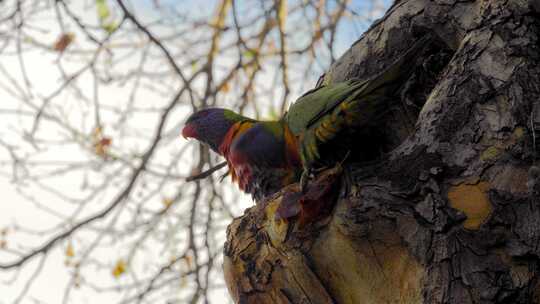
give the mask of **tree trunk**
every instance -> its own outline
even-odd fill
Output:
[[[397,0],[384,17],[377,21],[325,75],[324,82],[337,82],[355,77],[368,78],[388,66],[419,38],[428,34],[437,37],[426,48],[413,76],[404,85],[396,105],[378,125],[388,144],[381,159],[361,164],[349,165],[346,169],[353,186],[339,198],[330,216],[300,227],[295,221],[276,220],[274,214],[281,198],[277,196],[267,204],[257,204],[230,225],[225,249],[224,270],[230,292],[236,303],[540,303],[539,268],[540,246],[540,171],[535,165],[540,141],[540,3],[536,0],[465,1],[461,0]]]

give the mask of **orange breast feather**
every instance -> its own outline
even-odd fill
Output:
[[[233,182],[238,182],[241,190],[245,190],[245,182],[241,182],[238,180],[240,175],[245,175],[240,172],[236,172],[241,168],[236,168],[235,164],[232,161],[230,153],[230,148],[232,143],[236,138],[244,133],[252,127],[254,123],[249,121],[242,122],[238,122],[233,125],[227,133],[219,149],[220,153],[224,156],[228,164],[229,169]],[[241,179],[245,179],[248,177],[244,177]]]

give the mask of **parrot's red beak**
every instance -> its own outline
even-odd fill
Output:
[[[182,136],[187,139],[188,138],[196,138],[197,134],[197,132],[195,128],[192,125],[188,124],[189,125],[185,125],[182,131]]]

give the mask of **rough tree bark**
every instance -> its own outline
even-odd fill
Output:
[[[540,171],[535,165],[540,147],[540,6],[537,0],[489,0],[477,1],[455,0],[405,0],[394,3],[385,16],[375,23],[326,74],[324,81],[335,82],[355,77],[367,78],[385,67],[423,35],[431,34],[438,38],[429,46],[414,74],[404,87],[394,108],[378,125],[388,143],[383,157],[364,164],[350,165],[346,168],[353,180],[352,188],[338,199],[330,216],[300,228],[294,221],[288,223],[274,218],[275,209],[280,200],[279,195],[267,204],[260,204],[248,210],[230,225],[225,250],[224,268],[230,292],[236,303],[540,303],[539,269],[540,247]]]

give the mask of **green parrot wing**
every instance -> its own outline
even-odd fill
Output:
[[[310,91],[303,95],[290,107],[288,112],[283,118],[293,133],[299,137],[300,143],[300,154],[304,167],[310,167],[319,157],[318,148],[319,144],[331,140],[345,127],[356,127],[368,123],[387,107],[388,100],[410,75],[415,67],[416,58],[421,54],[420,50],[426,46],[430,36],[419,40],[404,54],[397,59],[387,68],[368,80],[353,80],[327,85]]]
[[[401,86],[401,79],[405,79],[409,76],[413,69],[416,57],[421,54],[420,50],[426,46],[426,41],[433,38],[430,36],[426,36],[418,41],[404,54],[397,59],[387,68],[370,79],[364,80],[355,79],[347,81],[323,86],[309,91],[297,99],[295,103],[291,105],[284,118],[294,134],[299,134],[312,125],[319,119],[333,111],[337,105],[343,102],[368,97],[372,99],[378,96],[383,96],[388,95]]]
[[[299,98],[290,108],[284,118],[293,134],[298,135],[300,134],[321,117],[332,110],[335,106],[342,102],[349,97],[362,84],[354,81],[348,81],[335,84],[322,86],[306,93]]]

